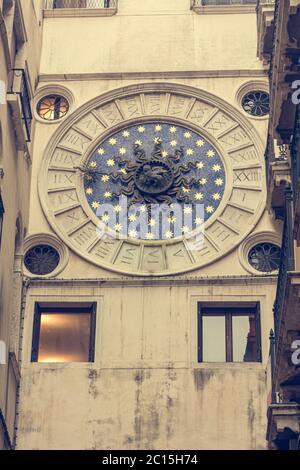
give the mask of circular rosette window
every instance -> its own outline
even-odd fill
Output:
[[[171,239],[184,235],[202,225],[215,214],[223,198],[226,178],[224,165],[218,151],[203,136],[191,129],[171,122],[146,122],[125,127],[103,139],[81,168],[84,176],[84,189],[89,206],[107,228],[125,237],[151,240],[158,239]]]

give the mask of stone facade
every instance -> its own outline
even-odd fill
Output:
[[[267,67],[257,56],[257,29],[255,5],[199,7],[189,0],[119,0],[108,8],[51,8],[51,2],[47,2],[43,15],[41,60],[33,104],[35,122],[30,191],[30,209],[24,251],[38,243],[48,243],[58,250],[61,262],[50,275],[34,276],[25,268],[21,315],[20,369],[21,373],[19,413],[16,424],[16,449],[266,449],[267,405],[271,388],[267,372],[269,357],[269,332],[273,325],[272,309],[276,288],[277,272],[261,273],[248,263],[248,252],[255,244],[265,242],[280,244],[281,224],[267,209],[264,155],[269,117],[252,116],[241,107],[241,99],[251,90],[268,91]],[[185,243],[167,240],[150,244],[129,240],[111,243],[112,251],[95,237],[96,218],[87,203],[78,166],[84,163],[105,137],[129,124],[135,125],[153,121],[189,126],[209,140],[220,153],[226,168],[227,183],[220,207],[205,226],[205,251],[188,254]],[[261,362],[211,363],[198,361],[197,303],[223,306],[260,305]],[[65,363],[31,362],[35,304],[55,306],[96,303],[95,357],[93,362]],[[36,107],[42,96],[59,93],[69,101],[70,109],[66,116],[49,123],[37,115]],[[12,342],[18,344],[18,329],[13,327]]]

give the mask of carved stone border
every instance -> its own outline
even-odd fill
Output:
[[[43,210],[47,219],[62,240],[84,259],[99,266],[116,272],[142,276],[163,276],[191,271],[213,262],[231,251],[253,230],[261,216],[265,207],[266,196],[264,163],[262,158],[263,152],[263,146],[260,138],[250,121],[235,108],[212,94],[194,87],[183,85],[176,83],[159,82],[130,85],[107,92],[91,100],[67,117],[55,133],[47,146],[41,165],[38,181],[39,196]],[[260,173],[260,182],[255,190],[260,192],[256,204],[249,221],[246,226],[242,226],[235,233],[232,245],[227,242],[224,244],[220,238],[220,246],[211,251],[204,260],[197,255],[195,259],[188,253],[190,261],[180,267],[175,263],[162,263],[162,270],[151,271],[143,269],[146,250],[157,246],[152,242],[135,242],[142,247],[137,266],[129,268],[120,265],[120,247],[117,248],[117,253],[107,261],[103,262],[93,256],[93,242],[87,252],[73,243],[72,234],[68,233],[58,225],[55,213],[61,213],[51,208],[49,198],[46,189],[48,185],[48,169],[50,161],[57,146],[64,147],[64,140],[70,131],[77,132],[79,121],[89,114],[93,113],[102,106],[108,106],[121,107],[123,100],[127,100],[138,94],[140,100],[148,94],[164,94],[175,99],[177,94],[189,102],[188,109],[192,110],[196,103],[209,106],[207,122],[202,126],[188,118],[190,111],[184,114],[185,118],[172,115],[172,113],[148,114],[142,111],[139,117],[129,118],[126,112],[120,123],[116,125],[107,125],[106,129],[102,130],[98,138],[90,137],[90,143],[79,153],[82,162],[86,160],[90,151],[95,147],[95,142],[101,140],[104,135],[114,131],[120,125],[131,125],[142,120],[174,120],[183,126],[194,127],[201,135],[207,133],[209,141],[214,142],[214,133],[204,128],[209,123],[213,123],[215,115],[222,113],[234,123],[217,134],[219,141],[225,134],[228,146],[228,137],[236,128],[244,134],[244,143],[236,144],[228,150],[220,142],[216,145],[224,159],[231,165],[232,174],[246,167],[251,173],[251,168],[258,168]],[[255,154],[254,163],[233,165],[233,160],[227,155],[238,152],[243,147],[252,148]],[[82,195],[82,184],[78,184],[79,175],[75,173],[77,198],[79,196],[79,205],[88,219],[93,223],[91,211]],[[162,258],[176,255],[167,248],[175,242],[171,241],[160,241]],[[226,188],[224,200],[234,192],[230,177]],[[130,240],[124,244],[124,250],[128,249],[128,244],[135,245],[134,241]],[[228,230],[234,232],[231,227],[230,220],[227,220]],[[54,171],[66,171],[62,168]],[[74,231],[81,230],[80,225]],[[247,191],[252,188],[243,187]],[[222,203],[224,214],[226,209]]]

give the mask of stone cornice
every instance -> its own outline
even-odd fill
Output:
[[[216,5],[196,6],[192,7],[193,11],[199,15],[210,14],[252,14],[256,13],[256,4],[249,5],[251,4],[239,4],[237,5]]]
[[[114,16],[117,12],[117,7],[115,8],[72,8],[50,9],[44,9],[43,14],[44,18],[57,18],[80,17],[101,17]]]
[[[71,279],[27,278],[25,282],[26,287],[45,287],[46,285],[49,287],[74,287],[72,286],[83,287],[120,286],[124,285],[131,286],[141,285],[145,286],[149,285],[152,286],[157,285],[161,286],[165,285],[188,286],[213,285],[256,285],[277,284],[277,276],[271,275],[262,275],[260,276],[229,276],[211,277],[189,276],[169,276],[163,277],[154,276],[152,277],[124,276],[117,278]]]
[[[111,72],[103,73],[99,72],[91,73],[77,73],[55,74],[39,74],[39,82],[72,81],[106,80],[126,80],[155,79],[161,79],[208,78],[216,78],[220,77],[224,78],[239,77],[267,77],[268,71],[267,69],[237,70],[217,70],[195,71],[169,71],[137,72]]]

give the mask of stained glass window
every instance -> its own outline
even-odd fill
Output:
[[[268,273],[279,269],[281,251],[279,247],[271,243],[261,243],[254,246],[250,251],[248,255],[249,264],[258,271]]]
[[[39,102],[37,106],[37,111],[39,116],[43,119],[49,121],[53,121],[61,118],[65,116],[69,109],[69,104],[67,100],[63,96],[52,94],[54,95],[48,95],[42,98]]]
[[[54,271],[58,265],[60,260],[60,256],[56,249],[51,246],[47,245],[36,245],[28,250],[26,254],[25,253],[24,263],[28,271],[36,275],[45,275],[50,273]]]
[[[269,94],[263,91],[258,90],[252,91],[248,93],[243,97],[242,102],[242,106],[245,111],[249,114],[253,116],[260,117],[267,115],[269,112]]]

